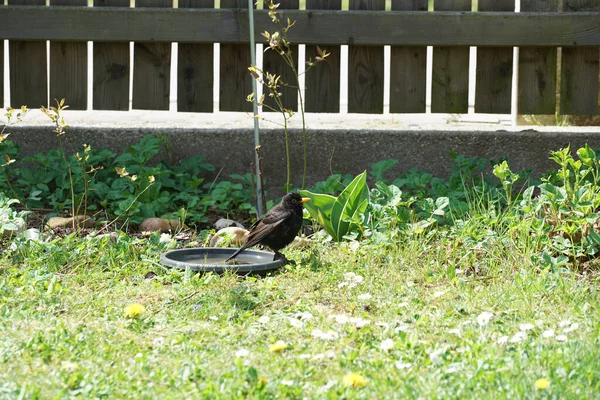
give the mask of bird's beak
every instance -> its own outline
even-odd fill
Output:
[[[311,199],[306,197],[304,199],[303,197],[300,201],[300,203],[304,203],[310,201]]]

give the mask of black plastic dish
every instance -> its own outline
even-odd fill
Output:
[[[237,249],[233,248],[188,248],[173,250],[162,254],[160,258],[161,263],[166,266],[179,269],[189,269],[195,271],[221,273],[225,271],[246,272],[259,272],[273,270],[285,265],[285,260],[281,259],[273,261],[274,253],[260,250],[246,250],[234,259],[225,264],[223,261],[233,254]]]

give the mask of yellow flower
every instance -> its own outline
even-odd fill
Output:
[[[135,303],[133,304],[129,304],[125,309],[125,316],[128,318],[135,318],[139,316],[144,312],[145,308],[142,304]]]
[[[269,352],[279,352],[287,348],[287,344],[284,341],[280,340],[275,343],[270,345],[269,350]]]
[[[535,383],[535,387],[540,390],[544,390],[548,388],[550,385],[550,383],[548,379],[542,378],[541,379],[537,379]]]
[[[356,388],[361,388],[366,386],[368,382],[366,378],[359,374],[359,373],[358,373],[353,372],[349,373],[343,377],[343,382],[345,386]]]
[[[124,177],[130,174],[123,168],[115,167],[116,172],[120,177]]]
[[[258,379],[258,383],[261,385],[265,385],[267,383],[267,379],[265,377],[261,377]]]

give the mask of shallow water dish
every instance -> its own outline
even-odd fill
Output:
[[[204,272],[223,272],[229,270],[239,272],[256,272],[267,271],[279,268],[285,264],[285,259],[273,261],[274,253],[260,250],[246,250],[235,258],[235,265],[232,260],[225,265],[225,260],[234,253],[237,249],[233,248],[188,248],[173,250],[162,254],[160,260],[163,265],[174,268],[183,269],[187,269]]]

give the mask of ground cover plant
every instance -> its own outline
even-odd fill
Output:
[[[416,170],[399,177],[389,175],[393,160],[384,160],[359,177],[337,174],[307,190],[309,194],[331,195],[331,209],[322,215],[338,229],[328,232],[307,209],[305,218],[315,231],[307,247],[287,249],[285,254],[295,262],[268,276],[249,276],[202,274],[166,269],[158,263],[159,254],[176,247],[206,245],[211,232],[197,231],[190,240],[178,241],[168,233],[136,238],[120,231],[107,235],[43,235],[37,241],[21,236],[4,237],[0,265],[0,364],[0,396],[7,398],[101,397],[118,398],[465,398],[594,398],[600,389],[598,365],[600,339],[596,224],[599,187],[597,154],[587,146],[574,152],[564,149],[550,155],[558,163],[555,171],[538,182],[510,170],[510,163],[455,156],[451,176],[444,180]],[[0,205],[11,221],[28,216],[14,209],[9,192]]]

